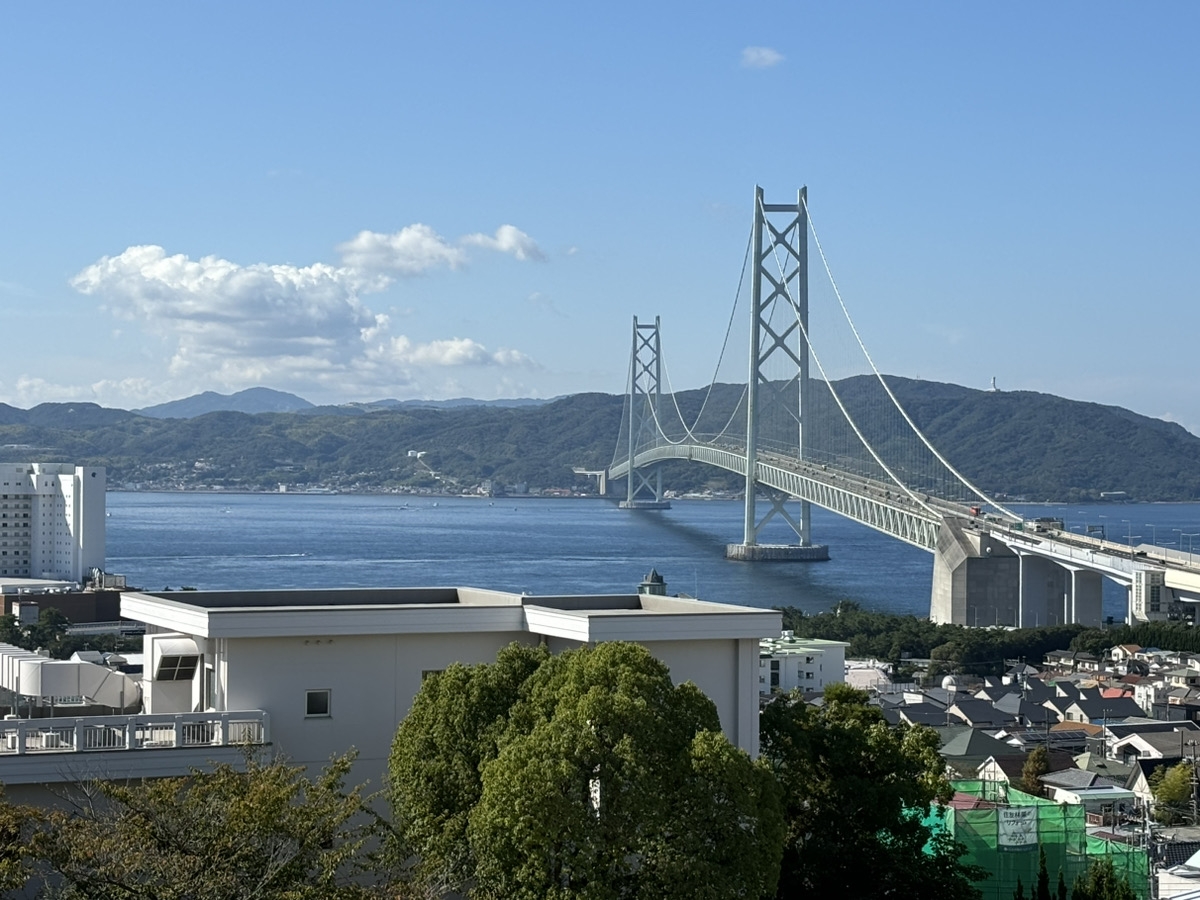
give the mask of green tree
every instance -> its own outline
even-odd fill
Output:
[[[1024,886],[1022,880],[1018,876],[1016,884],[1016,888],[1013,895],[1013,900],[1026,900]]]
[[[1149,780],[1151,790],[1154,801],[1154,815],[1157,821],[1169,825],[1181,822],[1190,810],[1193,789],[1192,780],[1192,767],[1190,762],[1183,761],[1171,767],[1159,766],[1153,771]]]
[[[1040,778],[1050,772],[1049,754],[1045,745],[1039,745],[1029,752],[1022,768],[1022,774],[1019,787],[1024,792],[1039,798],[1043,793],[1043,787]]]
[[[754,764],[722,735],[715,707],[693,684],[672,685],[667,668],[637,644],[607,643],[553,657],[530,679],[528,695],[515,709],[498,757],[483,767],[484,794],[471,816],[470,833],[481,896],[512,898],[713,898],[765,896],[775,888],[783,830],[775,782],[765,767]]]
[[[1051,894],[1049,877],[1046,860],[1045,849],[1039,845],[1039,863],[1034,900],[1053,900]]]
[[[1110,860],[1102,858],[1091,863],[1086,873],[1077,879],[1072,890],[1072,900],[1137,900],[1137,895],[1126,879],[1118,874]]]
[[[10,804],[4,796],[2,785],[0,788],[0,892],[23,892],[33,873],[29,846],[38,821],[39,814],[31,808]]]
[[[1068,900],[1068,890],[1062,869],[1060,867],[1058,874],[1058,878],[1056,890],[1056,896],[1055,900]]]
[[[843,685],[827,687],[823,706],[814,708],[789,695],[777,698],[762,710],[762,755],[774,769],[783,789],[787,830],[778,897],[783,898],[817,896],[919,896],[926,900],[979,897],[971,882],[985,876],[982,870],[959,863],[963,849],[942,830],[933,831],[921,822],[930,804],[950,797],[936,733],[927,728],[890,728],[878,708],[868,705],[867,694]]]
[[[482,794],[481,766],[496,756],[498,742],[507,726],[510,710],[518,700],[523,683],[548,659],[547,650],[512,644],[499,652],[495,663],[472,666],[457,664],[426,677],[394,740],[388,768],[388,794],[397,828],[406,837],[404,849],[417,855],[423,880],[433,884],[462,884],[470,877],[475,868],[467,836],[468,817]]]
[[[336,758],[311,782],[302,769],[277,760],[264,762],[249,754],[243,772],[224,764],[209,772],[194,771],[189,777],[88,785],[76,808],[37,813],[27,851],[48,895],[69,900],[125,900],[147,896],[162,900],[317,900],[322,897],[343,900],[370,896],[354,879],[369,833],[377,825],[357,790],[346,792],[342,787],[353,757]]]
[[[20,646],[24,636],[16,616],[10,613],[0,616],[0,642],[16,645]]]
[[[64,637],[70,623],[65,614],[59,609],[51,607],[41,609],[37,623],[28,627],[27,632],[27,641],[32,648],[49,648]]]
[[[441,856],[422,864],[424,877],[441,877],[443,886],[482,898],[712,898],[768,896],[774,892],[784,834],[776,783],[766,766],[754,763],[723,736],[715,707],[693,684],[673,685],[667,668],[638,645],[613,642],[548,657],[514,649],[504,663],[507,675],[484,666],[444,672],[424,682],[413,712],[399,730],[389,770],[389,790],[400,832],[418,854],[424,847]],[[451,762],[443,766],[419,765],[419,755],[443,752]],[[472,728],[471,716],[476,708],[496,712]],[[439,822],[454,836],[440,842],[432,832]],[[438,819],[436,797],[447,797],[450,811]],[[417,786],[411,779],[443,782]]]

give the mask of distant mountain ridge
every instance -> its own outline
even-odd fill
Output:
[[[184,398],[130,411],[138,414],[155,418],[189,419],[215,412],[239,412],[254,415],[264,413],[317,413],[326,411],[344,415],[346,411],[367,411],[410,408],[446,409],[468,407],[487,406],[511,408],[542,405],[551,401],[531,398],[517,398],[486,401],[469,398],[457,398],[442,400],[409,400],[385,399],[376,401],[347,403],[334,406],[319,406],[294,394],[263,387],[255,387],[227,395],[210,391]]]
[[[253,414],[274,412],[278,413],[297,412],[313,408],[314,404],[296,395],[263,387],[254,387],[228,395],[208,391],[185,398],[131,411],[141,415],[157,418],[171,418],[188,419],[214,412],[226,411]]]
[[[294,396],[262,389],[241,400],[299,405],[294,411],[253,413],[224,409],[185,418],[186,406],[167,419],[85,403],[46,403],[25,411],[0,403],[0,461],[62,461],[107,466],[110,484],[139,488],[276,490],[280,485],[358,490],[414,489],[469,490],[483,482],[543,488],[587,485],[572,467],[598,469],[610,464],[620,429],[624,396],[596,393],[576,394],[545,402],[500,401],[476,406],[463,399],[432,408],[423,400],[321,407]],[[987,492],[1032,500],[1097,501],[1102,492],[1125,491],[1133,500],[1200,501],[1200,438],[1175,424],[1118,408],[1029,392],[996,392],[890,377],[889,386],[930,440],[961,472]],[[737,480],[719,469],[678,461],[664,471],[664,482],[674,490],[737,489]],[[682,409],[696,411],[704,402],[720,422],[736,410],[745,386],[717,384],[707,398],[704,391],[683,391],[676,397]],[[839,392],[849,398],[871,386],[862,376],[839,382]]]

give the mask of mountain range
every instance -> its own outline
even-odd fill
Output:
[[[107,466],[110,485],[149,489],[277,489],[279,485],[356,490],[413,489],[468,490],[483,481],[545,489],[586,485],[572,467],[600,468],[610,464],[621,427],[624,396],[595,393],[570,395],[550,401],[388,401],[318,407],[294,395],[259,388],[226,397],[210,393],[139,411],[114,410],[89,403],[46,403],[27,410],[0,404],[0,461],[64,461]],[[1030,392],[981,391],[953,385],[889,377],[888,385],[935,446],[970,479],[989,492],[1033,500],[1084,501],[1118,490],[1135,500],[1192,501],[1200,499],[1200,438],[1177,425],[1119,408]],[[717,469],[681,462],[668,466],[664,483],[678,491],[737,488],[739,480]],[[743,385],[715,385],[707,403],[720,416],[736,410]],[[685,391],[676,398],[683,409],[697,409],[705,399],[703,391]],[[862,391],[866,383],[848,379],[839,385],[846,397]]]
[[[255,387],[227,395],[209,391],[185,398],[131,411],[148,417],[164,419],[188,419],[214,412],[240,412],[249,414],[270,413],[302,413],[316,411],[335,411],[341,407],[320,407],[294,394],[263,387]],[[526,398],[485,401],[468,398],[457,398],[444,400],[403,400],[389,399],[360,403],[343,404],[346,408],[377,409],[397,409],[410,407],[433,408],[455,408],[477,406],[517,407],[540,405],[549,401]]]

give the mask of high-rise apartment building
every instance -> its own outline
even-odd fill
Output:
[[[59,463],[0,463],[0,576],[51,579],[81,582],[93,568],[104,569],[106,552],[105,539],[105,469],[101,467],[83,467]]]

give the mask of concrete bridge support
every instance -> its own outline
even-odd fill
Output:
[[[1100,626],[1102,618],[1102,600],[1103,578],[1100,573],[1074,566],[1060,564],[1050,559],[1027,553],[1020,553],[1020,602],[1021,612],[1020,623],[1022,627],[1041,627],[1052,625],[1076,623],[1091,626]]]
[[[938,624],[959,624],[972,626],[1017,625],[1019,616],[1020,560],[1007,546],[980,533],[964,529],[959,521],[947,518],[941,529],[934,559],[930,618]]]
[[[1103,577],[1100,573],[1079,567],[1063,565],[1050,559],[1010,547],[992,536],[964,528],[961,521],[947,519],[942,528],[935,554],[930,618],[935,622],[975,626],[998,625],[1037,627],[1073,623],[1095,626],[1101,624]]]

